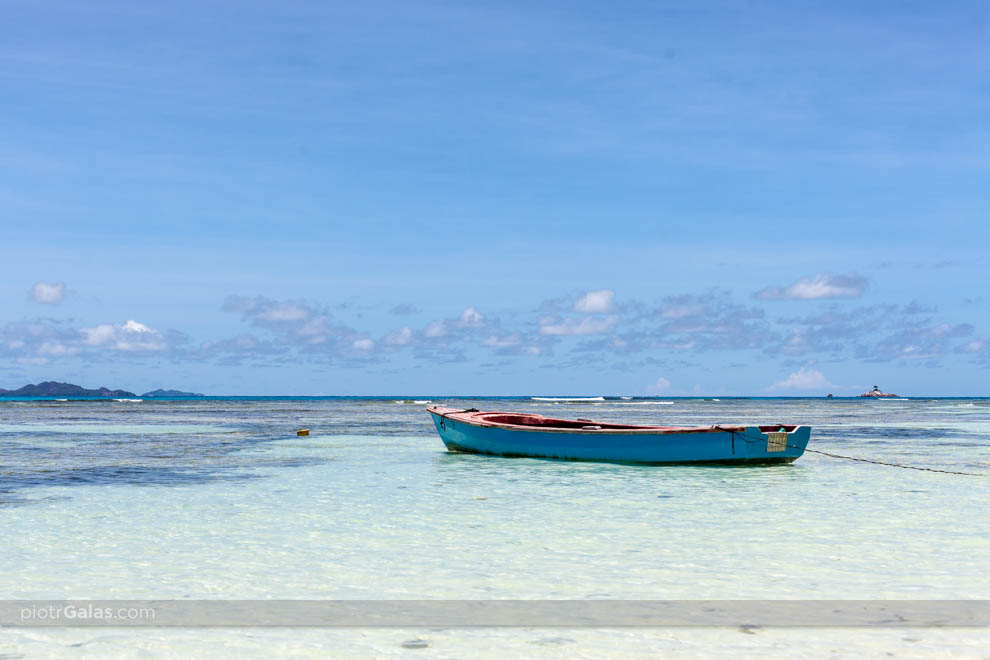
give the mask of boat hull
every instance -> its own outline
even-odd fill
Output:
[[[474,424],[434,409],[430,409],[437,431],[449,451],[508,457],[523,457],[588,461],[657,464],[673,464],[760,465],[790,463],[801,456],[810,438],[810,426],[796,426],[787,434],[785,445],[781,448],[768,442],[768,433],[755,426],[735,427],[731,430],[708,429],[649,431],[604,431],[526,429]]]

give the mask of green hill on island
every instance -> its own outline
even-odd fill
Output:
[[[138,398],[138,395],[132,392],[120,389],[111,389],[104,387],[89,389],[74,384],[51,381],[46,381],[36,384],[29,384],[14,390],[0,389],[0,396],[7,397],[89,397],[112,398]],[[185,397],[204,396],[199,394],[174,390],[158,389],[140,396],[149,398],[160,397]]]
[[[104,387],[89,389],[73,384],[49,381],[36,384],[29,384],[15,390],[0,389],[0,396],[15,397],[19,396],[30,397],[70,397],[85,397],[132,398],[138,396],[132,392],[118,389],[114,390]]]
[[[169,397],[202,397],[206,395],[199,393],[195,393],[169,389],[157,389],[140,395],[142,398]]]

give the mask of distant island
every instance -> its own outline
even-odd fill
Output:
[[[137,394],[125,390],[102,387],[95,389],[88,389],[75,384],[47,381],[36,384],[29,384],[15,390],[0,389],[0,396],[7,397],[88,397],[111,398],[139,398]],[[200,397],[205,395],[195,393],[172,390],[159,389],[140,395],[140,398],[170,397]]]
[[[891,393],[886,393],[880,390],[878,386],[874,385],[872,390],[866,393],[857,396],[864,398],[899,398],[899,395]]]
[[[166,397],[202,397],[206,395],[198,393],[187,392],[169,389],[157,389],[150,392],[145,393],[140,396],[143,398]]]

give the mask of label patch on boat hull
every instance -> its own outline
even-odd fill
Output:
[[[767,435],[767,445],[766,449],[767,453],[782,452],[786,450],[788,433],[784,432],[769,432]]]

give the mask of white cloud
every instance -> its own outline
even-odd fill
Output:
[[[295,303],[287,302],[289,303],[275,303],[265,306],[258,312],[257,317],[260,321],[281,322],[290,322],[306,320],[310,317],[310,311],[302,306]]]
[[[224,302],[221,310],[241,314],[243,320],[253,326],[263,328],[274,333],[282,346],[298,345],[324,352],[340,351],[346,354],[350,353],[355,336],[362,334],[347,326],[337,323],[328,308],[299,301],[281,301],[258,296],[253,298],[231,295]],[[242,353],[231,341],[224,340],[213,344],[213,350],[231,350]],[[265,342],[260,344],[261,352],[269,353],[273,345]]]
[[[485,338],[481,343],[486,346],[501,348],[515,346],[521,343],[521,335],[518,333],[512,333],[512,334],[500,336],[496,335],[492,335]]]
[[[231,295],[226,298],[222,306],[221,311],[242,313],[246,316],[260,305],[264,303],[266,299],[259,297],[255,299],[251,299],[237,295]]]
[[[791,373],[788,377],[775,383],[768,388],[770,390],[818,390],[831,387],[835,387],[827,379],[822,372],[818,370],[806,369],[803,367],[796,372]]]
[[[151,328],[141,323],[137,322],[133,320],[128,320],[122,327],[126,332],[149,333],[154,332]]]
[[[946,323],[942,323],[929,329],[930,335],[936,338],[945,336],[953,332],[953,328],[950,324]]]
[[[568,318],[561,322],[550,322],[542,323],[548,319],[541,319],[540,333],[547,335],[572,336],[598,334],[606,334],[613,330],[617,322],[617,317],[611,316],[606,318],[584,317],[579,320]]]
[[[227,297],[222,307],[223,311],[239,313],[243,314],[244,319],[254,325],[274,329],[293,329],[305,325],[313,319],[329,316],[305,304],[291,301],[278,301],[259,296],[254,298],[233,295]]]
[[[771,329],[762,309],[738,304],[729,292],[721,289],[712,289],[699,294],[685,294],[666,297],[654,312],[647,312],[645,318],[651,326],[648,331],[653,340],[648,343],[641,341],[636,345],[681,350],[690,349],[695,351],[752,349],[764,346],[771,334]]]
[[[978,353],[988,344],[984,338],[977,338],[963,344],[957,350],[962,353]]]
[[[324,342],[332,332],[330,325],[330,321],[327,316],[321,315],[313,318],[309,318],[295,329],[294,333],[299,336],[308,338],[305,342],[311,344]]]
[[[65,293],[65,284],[60,282],[58,283],[50,283],[39,281],[33,285],[31,292],[31,297],[35,302],[45,304],[58,304],[63,300]]]
[[[417,313],[421,310],[415,306],[407,303],[403,303],[396,305],[390,309],[390,313],[396,315],[412,315]]]
[[[574,312],[606,314],[612,313],[615,309],[614,301],[615,297],[615,291],[608,289],[589,291],[575,301],[573,308]]]
[[[374,344],[373,340],[366,338],[361,338],[353,341],[352,348],[356,350],[363,351],[369,351],[374,348]]]
[[[445,336],[447,333],[446,323],[440,319],[429,323],[423,331],[423,336],[430,338],[435,338]]]
[[[102,324],[91,328],[82,328],[81,331],[84,336],[83,342],[88,345],[93,346],[102,346],[113,341],[113,339],[117,331],[117,326],[110,324]]]
[[[90,328],[80,328],[83,338],[83,343],[88,346],[128,352],[153,352],[162,351],[168,348],[168,342],[162,333],[134,320],[129,320],[123,324],[103,324]]]
[[[786,287],[767,287],[753,294],[754,298],[766,300],[811,300],[837,298],[859,298],[868,286],[868,280],[856,273],[835,275],[829,274],[820,274],[810,277],[803,278]]]
[[[255,350],[262,346],[262,343],[256,338],[247,334],[242,334],[229,340],[229,345],[233,348],[246,351]]]
[[[688,342],[670,343],[662,343],[658,344],[659,347],[672,350],[685,351],[694,349],[696,346],[696,342],[686,341]]]
[[[463,327],[478,327],[482,325],[485,317],[472,306],[468,306],[464,311],[460,317],[459,323]]]
[[[57,341],[43,342],[36,352],[40,355],[55,357],[62,357],[74,355],[80,351],[80,347],[70,345]]]
[[[674,304],[672,305],[666,305],[660,309],[660,314],[661,318],[668,319],[681,319],[703,315],[705,309],[702,305],[680,304]]]
[[[398,346],[410,344],[414,336],[410,327],[402,327],[401,329],[395,330],[388,333],[384,338],[384,343],[388,345]]]
[[[877,360],[927,360],[934,359],[949,352],[953,347],[953,340],[967,338],[973,333],[974,327],[967,323],[952,325],[948,323],[940,323],[932,326],[916,325],[904,325],[895,333],[879,339],[873,346],[861,346],[858,352],[865,358]]]
[[[655,384],[651,385],[646,388],[648,393],[654,394],[658,394],[669,390],[670,386],[670,381],[663,377],[659,377]]]

